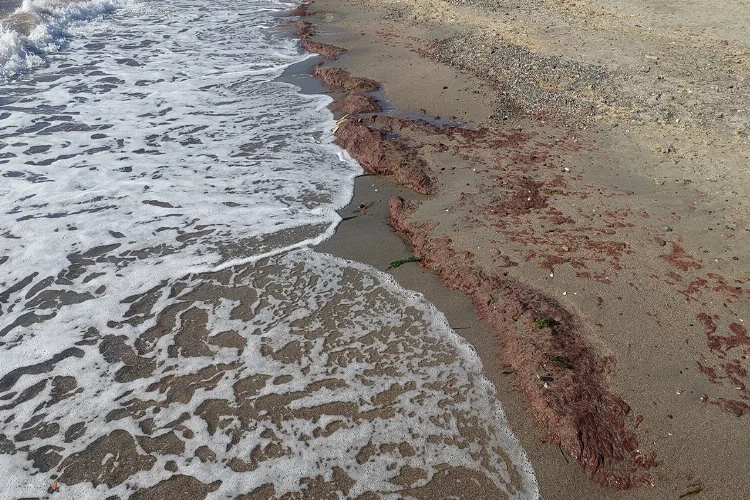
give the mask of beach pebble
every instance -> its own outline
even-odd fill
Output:
[[[653,243],[659,246],[664,246],[666,245],[666,241],[658,237],[655,237],[651,239]]]

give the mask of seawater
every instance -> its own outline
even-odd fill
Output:
[[[157,496],[188,487],[197,497],[228,498],[260,490],[278,495],[329,487],[337,496],[355,497],[368,492],[385,498],[415,495],[443,470],[474,470],[494,488],[518,499],[539,496],[531,466],[508,425],[474,350],[452,331],[442,313],[377,270],[315,251],[314,245],[332,235],[341,219],[335,212],[349,201],[360,167],[332,142],[329,96],[309,95],[277,78],[291,65],[308,58],[280,26],[279,12],[293,6],[271,0],[94,1],[1,3],[0,50],[0,469],[6,475],[0,498],[41,496],[56,477],[67,494],[89,499],[145,491]]]

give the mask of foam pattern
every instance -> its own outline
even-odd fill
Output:
[[[371,491],[382,496],[427,495],[436,478],[465,467],[477,483],[521,499],[537,496],[533,470],[509,429],[475,354],[448,327],[444,318],[419,296],[404,290],[376,270],[312,251],[308,247],[331,236],[341,218],[335,212],[349,201],[359,167],[332,142],[329,97],[305,95],[277,78],[285,68],[308,57],[278,27],[277,11],[291,5],[263,0],[245,2],[182,0],[143,4],[115,0],[24,6],[24,12],[42,12],[32,26],[53,34],[0,82],[0,468],[10,478],[0,490],[0,499],[41,496],[56,475],[70,497],[163,497],[163,488],[192,490],[196,497],[231,498],[257,488],[275,495],[306,490],[348,497]]]
[[[61,0],[23,0],[21,7],[5,17],[0,17],[0,82],[14,77],[47,64],[48,57],[66,47],[68,39],[80,24],[95,19],[119,9],[132,10],[138,5],[132,0],[95,0],[70,2]]]
[[[382,498],[429,497],[423,490],[439,471],[471,469],[491,499],[500,491],[512,498],[535,498],[538,494],[531,467],[494,398],[494,387],[483,378],[477,354],[450,329],[444,317],[419,295],[402,289],[386,275],[363,265],[307,250],[298,250],[252,265],[186,277],[132,299],[126,321],[110,325],[109,334],[97,339],[99,347],[56,363],[44,379],[49,380],[36,397],[13,408],[17,418],[6,429],[24,438],[25,422],[32,421],[36,429],[56,428],[32,439],[33,447],[53,454],[66,449],[59,468],[71,494],[93,498],[95,494],[120,495],[156,484],[165,477],[167,462],[175,462],[175,469],[213,487],[214,498],[233,497],[271,484],[277,496],[322,484],[341,496],[355,497],[368,492]],[[37,378],[24,376],[16,389],[30,390]],[[42,418],[32,419],[39,402],[46,402]],[[75,381],[60,381],[74,372]],[[92,471],[90,463],[102,463]]]

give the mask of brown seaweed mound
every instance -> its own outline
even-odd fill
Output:
[[[473,266],[473,257],[470,253],[454,251],[449,237],[431,238],[428,225],[414,225],[409,219],[415,204],[395,196],[389,204],[391,226],[408,239],[416,256],[421,257],[423,266],[438,270],[444,283],[473,297],[479,314],[491,325],[501,340],[505,359],[509,361],[516,376],[516,386],[522,392],[534,418],[547,433],[547,439],[577,459],[594,481],[604,486],[626,489],[650,481],[644,470],[654,466],[653,458],[640,452],[637,438],[631,427],[637,419],[630,415],[630,407],[618,396],[610,392],[605,385],[606,374],[611,360],[598,355],[581,333],[575,318],[553,299],[502,276],[488,276]]]

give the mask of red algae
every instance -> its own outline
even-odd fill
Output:
[[[604,486],[625,489],[650,481],[646,470],[655,465],[652,457],[640,451],[636,434],[630,429],[635,427],[636,418],[630,414],[630,407],[619,397],[606,389],[605,380],[610,360],[598,355],[581,333],[576,318],[551,298],[505,277],[490,275],[475,267],[471,253],[454,251],[449,237],[431,238],[429,225],[414,225],[408,217],[415,209],[415,204],[395,196],[389,203],[390,221],[393,228],[407,238],[415,255],[422,258],[422,265],[437,271],[446,285],[472,296],[478,312],[492,327],[501,340],[504,358],[517,374],[516,385],[523,395],[534,419],[546,432],[548,441],[556,444],[579,461],[592,480]],[[553,318],[552,327],[539,328],[539,318]]]
[[[748,380],[748,372],[745,366],[747,357],[750,353],[750,337],[745,326],[739,323],[734,322],[728,325],[729,335],[717,335],[718,327],[716,323],[718,316],[712,317],[705,313],[700,313],[697,318],[704,328],[707,340],[707,345],[711,352],[719,362],[713,366],[709,366],[710,361],[707,356],[703,356],[702,362],[698,361],[698,370],[713,384],[724,386],[745,401],[750,401],[750,393],[747,388]],[[750,413],[750,406],[745,402],[723,397],[719,397],[710,403],[738,417]]]
[[[382,111],[382,107],[378,101],[371,96],[363,93],[353,92],[349,92],[342,98],[333,102],[328,108],[341,115],[349,115],[373,113],[378,113]]]
[[[319,63],[312,71],[312,75],[318,78],[325,87],[334,90],[349,92],[353,91],[360,92],[374,92],[380,88],[380,84],[374,80],[367,78],[356,77],[352,76],[348,70],[336,67],[325,67]]]
[[[742,325],[738,323],[733,323],[729,325],[729,329],[733,334],[724,336],[720,335],[716,335],[716,325],[704,312],[698,316],[698,320],[703,324],[706,329],[707,340],[707,344],[710,350],[722,357],[730,350],[737,347],[744,346],[750,348],[750,338],[747,333],[747,329]]]
[[[634,430],[643,417],[632,415],[628,403],[607,388],[606,377],[613,361],[598,354],[582,333],[577,318],[552,299],[505,276],[492,275],[475,266],[472,252],[456,250],[450,237],[432,235],[433,223],[413,224],[409,217],[415,206],[397,196],[389,202],[390,225],[409,241],[415,255],[422,258],[422,265],[437,271],[445,284],[472,297],[478,312],[491,326],[501,340],[503,358],[510,363],[516,375],[515,382],[537,424],[545,431],[547,439],[575,458],[593,481],[603,486],[624,489],[652,482],[647,470],[655,465],[652,455],[641,451]],[[486,129],[477,130],[456,126],[436,125],[424,120],[378,115],[383,107],[369,94],[381,88],[375,80],[352,76],[347,70],[319,63],[312,72],[326,87],[344,94],[330,108],[345,116],[337,124],[336,140],[368,173],[386,175],[419,193],[430,194],[437,190],[437,181],[417,148],[410,147],[402,134],[411,132],[441,135],[448,139],[485,140],[487,147],[501,150],[530,141],[536,133],[509,132],[489,135]],[[547,193],[542,190],[544,184],[523,176],[513,179],[510,196],[495,199],[485,210],[494,212],[497,217],[516,217],[532,212],[547,209]],[[604,246],[590,249],[615,259],[627,249],[624,245],[606,242]],[[297,31],[306,49],[320,54],[319,46],[309,42],[312,30],[303,24]],[[545,165],[549,155],[542,151],[528,156],[517,156],[516,160]],[[555,326],[540,328],[540,318]],[[458,153],[471,160],[468,148]],[[568,147],[578,149],[584,145],[565,143]],[[338,58],[336,50],[325,53]],[[562,215],[550,212],[551,217]]]
[[[710,403],[719,407],[723,410],[733,414],[738,417],[742,416],[743,414],[750,413],[750,405],[740,401],[725,399],[727,398],[719,398],[714,401],[709,401]]]
[[[389,175],[402,184],[419,193],[426,194],[434,192],[435,182],[426,163],[419,156],[415,151],[402,144],[387,139],[384,131],[370,128],[361,120],[345,119],[340,125],[336,133],[336,143],[348,151],[351,156],[368,172],[379,175]]]
[[[698,321],[703,325],[706,331],[707,336],[710,336],[715,333],[717,328],[716,324],[713,319],[705,313],[700,313],[697,317]]]
[[[693,268],[697,270],[702,268],[703,266],[684,250],[682,246],[674,242],[671,242],[672,250],[669,254],[665,254],[660,256],[665,261],[683,271],[687,271]]]
[[[348,151],[353,158],[368,172],[379,175],[389,175],[399,182],[419,193],[426,194],[434,191],[435,181],[427,165],[414,150],[401,143],[386,139],[386,132],[369,127],[362,119],[352,119],[356,115],[382,112],[382,107],[378,101],[369,94],[381,88],[379,83],[371,79],[352,76],[348,70],[336,67],[325,67],[319,62],[312,71],[312,75],[316,77],[329,89],[344,92],[344,96],[334,102],[330,107],[333,111],[344,115],[342,121],[338,123],[335,131],[336,143]],[[325,59],[334,60],[347,51],[345,49],[311,40],[315,30],[309,22],[299,21],[295,33],[301,40],[302,47],[310,52],[318,54]],[[307,4],[301,4],[302,12],[307,15]]]
[[[502,218],[509,216],[516,216],[547,207],[547,199],[540,194],[540,189],[544,184],[527,178],[523,178],[514,184],[514,190],[510,195],[495,199],[491,201],[487,208],[492,214]]]

